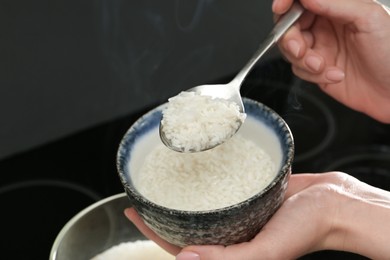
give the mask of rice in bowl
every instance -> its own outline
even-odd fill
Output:
[[[275,177],[280,167],[281,153],[276,135],[265,125],[249,117],[236,135],[224,143],[210,150],[198,153],[180,153],[170,150],[155,139],[156,134],[152,132],[141,139],[136,146],[135,151],[142,151],[142,147],[149,147],[147,154],[132,154],[140,159],[132,160],[133,164],[128,165],[132,174],[131,178],[136,189],[149,200],[161,206],[173,209],[189,211],[206,211],[226,207],[243,201],[253,196],[265,188]],[[259,135],[267,136],[264,140],[258,139]],[[252,132],[255,127],[257,132]]]

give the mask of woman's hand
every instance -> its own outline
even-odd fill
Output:
[[[386,259],[390,254],[390,249],[388,245],[390,230],[390,193],[368,185],[346,174],[337,172],[321,174],[295,174],[291,176],[285,200],[281,207],[255,238],[248,242],[225,247],[212,245],[202,246],[191,246],[181,249],[168,243],[157,236],[154,232],[147,228],[137,214],[134,209],[126,209],[125,214],[139,229],[144,235],[153,240],[169,252],[177,256],[178,260],[191,260],[200,259],[204,260],[237,259],[295,259],[310,252],[326,249],[343,250],[358,253],[374,259]]]
[[[292,63],[293,72],[302,79],[316,83],[328,94],[351,108],[364,113],[382,122],[390,123],[390,18],[389,11],[372,0],[300,0],[302,4],[307,10],[303,16],[285,35],[278,43],[281,51],[288,61]],[[278,15],[283,14],[291,5],[294,0],[273,0],[273,12]]]

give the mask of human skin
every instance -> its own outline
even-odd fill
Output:
[[[253,260],[262,259],[295,259],[310,252],[328,249],[346,251],[357,253],[373,259],[388,259],[390,255],[390,248],[388,244],[390,229],[389,217],[390,213],[390,192],[379,189],[362,182],[347,174],[339,172],[331,172],[319,174],[293,174],[290,179],[284,203],[281,207],[255,238],[248,242],[227,246],[210,245],[202,246],[189,246],[183,249],[170,244],[158,237],[155,233],[145,226],[142,220],[134,209],[126,209],[125,214],[137,227],[144,235],[153,240],[170,253],[177,256],[177,260],[217,260],[224,259],[228,260],[239,259]]]
[[[390,123],[390,50],[388,46],[390,42],[390,19],[389,10],[371,0],[300,0],[306,11],[301,18],[285,35],[279,42],[279,47],[283,55],[292,65],[292,70],[298,77],[311,82],[317,83],[322,90],[337,100],[353,109],[366,114],[383,123]],[[275,15],[281,15],[289,8],[293,0],[274,0],[272,8]]]

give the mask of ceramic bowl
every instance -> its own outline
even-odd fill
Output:
[[[250,240],[258,233],[280,206],[283,201],[291,170],[294,152],[293,138],[288,126],[282,118],[275,112],[261,103],[250,99],[243,98],[247,118],[240,130],[242,136],[249,138],[260,145],[275,161],[278,166],[278,171],[275,178],[267,187],[245,201],[226,207],[213,210],[201,211],[186,211],[167,208],[156,204],[150,201],[137,191],[133,184],[132,175],[142,164],[145,157],[160,141],[158,131],[159,124],[165,104],[161,105],[150,111],[136,121],[125,134],[119,146],[117,157],[117,167],[120,179],[129,198],[131,203],[145,222],[145,224],[161,237],[171,243],[180,246],[210,244],[230,245]],[[264,126],[274,135],[271,139],[269,135],[261,134],[260,125]],[[164,193],[164,189],[158,192]]]

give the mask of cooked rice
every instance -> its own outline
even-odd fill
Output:
[[[164,129],[165,136],[173,146],[179,148],[185,152],[194,151],[201,151],[209,147],[213,147],[234,135],[241,124],[245,120],[246,114],[239,111],[239,107],[236,103],[223,99],[216,99],[209,96],[204,96],[194,92],[185,92],[185,91],[169,99],[168,105],[163,112],[163,117],[161,122]]]
[[[140,240],[133,242],[125,242],[114,246],[99,254],[90,260],[149,260],[153,259],[164,260],[172,260],[176,258],[165,251],[160,247],[152,241],[148,240]]]
[[[277,172],[275,163],[271,158],[260,146],[238,134],[237,134],[225,143],[213,149],[199,153],[178,153],[166,148],[163,144],[158,144],[145,159],[140,171],[132,176],[136,188],[147,198],[157,204],[174,209],[193,211],[217,209],[239,203],[261,191],[272,181]]]

